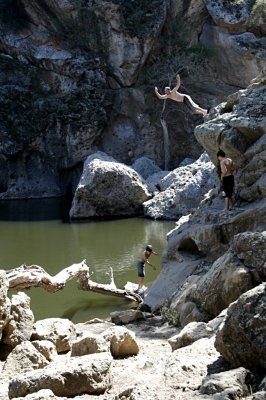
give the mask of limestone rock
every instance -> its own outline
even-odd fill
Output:
[[[215,115],[215,117],[207,121],[206,124],[199,126],[195,129],[195,134],[198,141],[204,146],[213,162],[217,163],[216,154],[218,147],[223,148],[228,155],[234,159],[239,169],[236,175],[237,194],[242,199],[248,201],[254,201],[265,197],[265,137],[266,119],[264,109],[265,107],[264,102],[266,91],[266,78],[264,74],[262,77],[258,77],[246,90],[240,91],[229,97],[227,102],[223,106]]]
[[[16,346],[8,356],[5,362],[3,367],[2,376],[11,378],[15,375],[34,370],[43,368],[49,364],[48,360],[28,341],[24,341]]]
[[[265,316],[266,284],[264,283],[239,296],[241,297],[230,305],[227,311],[227,316],[220,331],[217,332],[215,344],[216,349],[228,360],[235,366],[243,366],[249,368],[265,368],[266,363],[265,348],[264,344],[266,332]]]
[[[202,321],[203,316],[194,302],[196,298],[201,306],[204,302],[203,310],[210,311],[209,317],[218,315],[222,309],[227,307],[229,303],[244,291],[252,287],[254,278],[258,285],[261,280],[257,272],[263,268],[249,268],[238,259],[235,254],[224,254],[229,247],[237,233],[256,230],[264,232],[266,225],[265,217],[266,209],[266,201],[264,200],[228,215],[222,215],[216,211],[223,207],[222,200],[217,198],[211,205],[206,205],[199,209],[194,214],[182,219],[182,223],[167,234],[168,244],[163,254],[161,271],[154,282],[146,291],[144,302],[154,311],[158,309],[170,298],[182,324],[194,321]],[[227,267],[235,281],[230,282],[224,271],[224,280],[215,279],[215,273],[216,268],[223,270],[223,260],[227,260]],[[186,280],[191,275],[195,275],[194,281],[202,282],[201,287],[205,295],[200,296],[200,289],[195,297],[196,286],[190,285]],[[205,288],[208,281],[208,288],[213,287],[215,295],[219,301],[214,301]],[[224,296],[224,289],[227,293],[227,283],[234,286],[234,290],[230,292],[230,297]],[[189,286],[183,296],[179,290],[183,291],[183,285]],[[242,282],[242,289],[235,284],[238,280]],[[250,244],[253,254],[255,254],[251,236]],[[209,269],[210,279],[203,276]],[[254,257],[254,265],[257,265],[256,257]],[[219,289],[214,286],[221,284]],[[211,267],[216,260],[215,266]],[[223,301],[219,303],[223,296]]]
[[[159,219],[176,219],[180,216],[188,214],[190,210],[198,206],[203,197],[203,195],[216,185],[216,179],[213,173],[214,167],[207,154],[203,154],[195,163],[180,167],[171,172],[160,181],[160,193],[155,195],[155,197],[149,200],[144,203],[144,214],[150,218]]]
[[[57,357],[58,353],[57,353],[55,344],[52,341],[48,340],[35,340],[31,342],[34,347],[49,361],[53,361]]]
[[[156,173],[162,172],[160,168],[156,165],[155,161],[147,157],[143,156],[144,157],[139,158],[132,164],[132,168],[142,176],[145,180],[152,175]]]
[[[202,34],[200,39],[202,43],[210,48],[216,48],[217,52],[213,57],[213,63],[216,67],[216,72],[223,77],[224,82],[241,87],[246,87],[254,77],[258,75],[265,68],[266,62],[266,57],[264,36],[266,28],[265,21],[265,8],[260,0],[255,1],[251,4],[248,0],[238,2],[206,0],[206,5],[209,13],[212,19],[212,23],[208,22],[204,25]]]
[[[0,341],[2,337],[2,332],[6,325],[9,319],[11,304],[9,299],[7,296],[8,286],[8,282],[6,278],[6,274],[4,270],[0,270]]]
[[[265,280],[266,276],[266,231],[262,232],[247,232],[236,235],[232,244],[231,249],[240,261],[248,268],[250,268],[250,273],[252,276],[253,281],[260,283]]]
[[[266,377],[264,377],[261,382],[259,386],[259,389],[265,391],[266,389]]]
[[[176,350],[169,356],[165,371],[165,378],[168,385],[175,388],[182,389],[184,391],[197,389],[200,385],[202,381],[202,376],[206,375],[208,366],[218,358],[218,354],[214,348],[214,339],[202,338],[191,345]],[[204,360],[204,363],[201,361]]]
[[[143,320],[145,318],[143,313],[139,310],[127,310],[123,311],[115,311],[111,313],[110,312],[111,321],[117,325],[125,325],[139,320]]]
[[[203,309],[213,317],[217,316],[221,311],[229,306],[229,304],[236,300],[241,294],[251,289],[254,285],[254,281],[252,280],[252,276],[249,269],[236,259],[235,255],[229,251],[213,263],[212,267],[210,269],[204,276],[200,278],[197,284],[197,288],[194,294],[195,297],[201,305]]]
[[[146,20],[146,26],[139,25],[137,30],[138,34],[133,35],[128,32],[128,26],[124,27],[125,20],[121,14],[118,5],[111,2],[100,1],[95,13],[100,20],[110,22],[102,28],[104,35],[103,45],[108,49],[108,63],[116,80],[120,85],[129,86],[136,80],[137,74],[146,61],[147,56],[150,52],[155,41],[156,35],[161,29],[166,17],[167,8],[164,2],[157,7],[153,6],[149,8],[149,17],[150,23]],[[137,22],[135,21],[134,27]]]
[[[146,182],[149,192],[153,193],[154,196],[160,192],[160,184],[163,178],[165,178],[169,173],[169,171],[160,171],[162,172],[158,172],[150,176],[146,179]]]
[[[215,374],[211,374],[204,378],[201,386],[200,391],[202,394],[213,395],[216,393],[220,393],[228,396],[230,392],[230,398],[236,397],[234,396],[240,397],[239,396],[243,397],[249,395],[249,389],[246,383],[250,375],[249,371],[244,368],[235,369]]]
[[[135,338],[135,333],[126,328],[116,326],[111,328],[102,334],[105,339],[110,341],[110,349],[111,353],[114,358],[123,358],[136,355],[139,353],[139,348]]]
[[[266,28],[264,18],[266,14],[265,8],[264,8],[262,3],[258,0],[254,1],[251,6],[248,0],[246,0],[239,2],[233,2],[218,0],[207,0],[206,4],[209,12],[211,16],[218,26],[222,26],[227,28],[233,33],[237,32],[241,32],[248,27],[252,32],[252,28],[256,28],[256,30],[266,33]]]
[[[98,335],[89,332],[85,332],[82,334],[77,336],[77,337],[72,343],[71,356],[82,356],[84,355],[110,351],[109,350],[109,343],[102,337]]]
[[[214,333],[207,325],[206,323],[202,322],[196,323],[198,322],[191,322],[185,326],[180,333],[168,339],[169,344],[171,345],[172,351],[176,350],[176,349],[187,346],[198,340],[203,338],[207,338],[211,337]]]
[[[31,394],[21,397],[16,398],[16,400],[58,400],[59,398],[59,397],[55,396],[51,390],[49,389],[42,389],[44,390],[40,390],[36,393]],[[67,400],[67,398],[65,397],[60,397],[60,399],[61,400]]]
[[[33,372],[29,372],[14,378],[10,381],[9,388],[9,395],[10,399],[21,396],[22,397],[28,394],[36,392],[43,389],[49,389],[57,396],[73,397],[77,395],[86,394],[100,394],[105,392],[111,385],[111,380],[110,369],[112,361],[112,357],[106,353],[94,355],[87,355],[80,357],[75,357],[63,362],[57,362],[51,363],[46,367],[41,370]]]
[[[64,352],[70,350],[71,346],[71,343],[75,337],[75,327],[73,323],[67,319],[55,318],[49,318],[35,322],[32,333],[31,340],[49,340],[55,344],[58,353]]]
[[[83,173],[75,194],[70,212],[71,218],[81,218],[117,216],[125,216],[136,215],[142,212],[142,203],[148,199],[150,195],[145,184],[137,173],[131,168],[123,164],[117,162],[112,158],[100,152],[88,157],[84,165]]]
[[[24,341],[30,340],[31,335],[34,322],[34,317],[33,313],[30,308],[30,297],[23,292],[19,292],[18,294],[12,296],[11,300],[11,304],[10,317],[9,321],[3,332],[3,342],[12,348]]]

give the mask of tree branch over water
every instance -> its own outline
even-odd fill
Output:
[[[140,303],[144,300],[137,294],[124,289],[117,288],[114,282],[112,270],[110,268],[110,283],[106,284],[96,283],[90,279],[93,273],[91,273],[85,259],[82,262],[74,264],[61,270],[59,273],[54,276],[49,275],[42,267],[35,265],[28,266],[24,265],[6,272],[6,276],[9,283],[9,290],[28,290],[34,287],[40,287],[50,293],[54,293],[64,288],[67,282],[77,276],[77,286],[79,290],[91,291],[106,295],[110,295],[118,297],[123,297]]]

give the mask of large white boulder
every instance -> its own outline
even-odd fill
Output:
[[[142,204],[151,197],[144,182],[138,173],[128,166],[118,162],[114,159],[101,152],[97,152],[87,158],[84,164],[83,172],[75,194],[70,212],[70,217],[78,219],[80,218],[126,216],[137,215],[143,212]]]
[[[144,214],[149,217],[155,219],[178,219],[180,216],[189,214],[193,208],[197,207],[205,194],[212,188],[218,184],[216,174],[214,173],[215,167],[205,152],[197,161],[191,164],[177,168],[162,179],[159,184],[161,191],[152,198],[144,203]]]

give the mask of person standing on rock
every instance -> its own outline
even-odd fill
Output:
[[[144,285],[145,269],[145,265],[146,263],[150,265],[153,269],[154,270],[156,270],[156,268],[150,263],[148,259],[152,254],[156,255],[160,255],[154,251],[151,245],[147,245],[146,249],[145,250],[141,255],[139,259],[137,264],[138,272],[138,290],[143,290],[147,288]]]
[[[192,99],[189,95],[178,92],[181,83],[180,76],[181,75],[177,74],[176,79],[177,82],[175,87],[171,90],[170,86],[166,86],[164,90],[166,94],[162,95],[160,94],[157,87],[155,87],[155,93],[156,95],[160,100],[171,99],[177,102],[182,102],[187,105],[190,110],[195,114],[203,115],[203,116],[207,115],[208,111],[207,110],[202,108],[192,100]]]
[[[217,152],[217,157],[220,163],[221,175],[222,187],[225,194],[225,206],[224,211],[232,210],[233,206],[233,201],[232,199],[234,187],[234,177],[233,172],[234,174],[235,167],[234,163],[231,158],[227,157],[225,153],[222,149]]]

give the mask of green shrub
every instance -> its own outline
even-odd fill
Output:
[[[142,71],[140,78],[142,84],[148,84],[152,86],[162,84],[162,85],[175,83],[175,78],[177,73],[181,73],[182,77],[187,76],[197,71],[199,67],[204,67],[215,54],[215,49],[208,48],[201,44],[190,46],[190,34],[189,27],[177,18],[169,20],[162,33],[159,45],[148,60]]]
[[[149,33],[151,27],[157,17],[158,7],[162,4],[161,0],[113,0],[112,2],[121,6],[121,10],[124,18],[125,29],[131,34],[136,36],[140,36],[146,33]]]
[[[161,307],[160,312],[161,315],[163,320],[169,323],[169,324],[177,327],[180,326],[180,319],[179,315],[175,310],[170,308],[170,302],[168,301],[166,301],[164,305]]]

